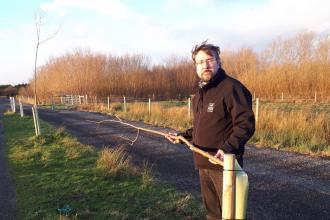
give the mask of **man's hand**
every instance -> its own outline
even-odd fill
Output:
[[[224,159],[224,151],[220,149],[219,149],[215,155],[215,157],[221,160],[222,162]]]
[[[224,160],[224,151],[220,149],[219,149],[215,155],[213,156],[216,158],[222,161]],[[211,159],[209,159],[209,163],[210,162],[214,164],[218,164],[216,162]]]
[[[178,138],[177,133],[169,133],[165,136],[166,140],[167,138],[171,143],[176,144],[180,143],[180,140]]]

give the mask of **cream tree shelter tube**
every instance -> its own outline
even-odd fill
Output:
[[[236,159],[235,162],[235,175],[236,179],[235,194],[235,219],[237,220],[246,218],[246,212],[247,206],[248,192],[249,186],[248,177],[247,173],[243,171],[243,170],[238,163]]]

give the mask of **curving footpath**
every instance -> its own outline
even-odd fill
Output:
[[[3,119],[3,112],[9,107],[5,105],[10,101],[4,98],[0,98],[0,220],[12,220],[16,219],[16,195],[15,190],[8,172],[7,165],[7,163],[5,155],[5,142],[4,138]]]

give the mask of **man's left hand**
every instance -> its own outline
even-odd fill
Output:
[[[223,161],[224,157],[224,151],[220,149],[219,149],[215,155],[215,157],[222,161]]]

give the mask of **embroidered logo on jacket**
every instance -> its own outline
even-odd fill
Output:
[[[213,112],[214,108],[214,104],[216,103],[209,103],[207,110],[207,112]]]

